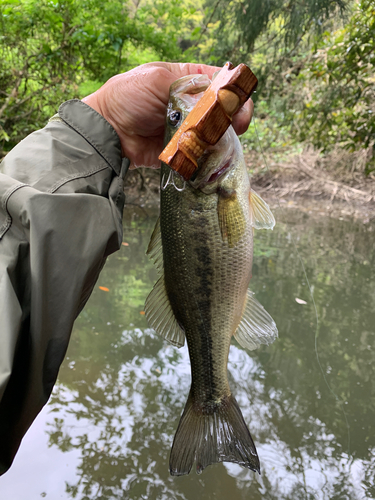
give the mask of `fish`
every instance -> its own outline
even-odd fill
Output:
[[[230,389],[227,374],[228,357],[232,336],[245,348],[252,350],[263,344],[270,345],[278,335],[276,324],[248,288],[252,273],[253,229],[272,229],[276,223],[269,206],[251,189],[241,144],[231,125],[216,145],[208,148],[198,162],[198,170],[187,183],[165,163],[161,167],[160,216],[151,237],[147,252],[161,275],[145,301],[145,314],[150,326],[173,346],[182,347],[187,342],[191,366],[191,388],[174,439],[170,455],[169,468],[171,476],[189,475],[194,461],[198,475],[209,465],[225,461],[236,463],[260,473],[259,458],[252,438],[237,402]],[[165,145],[169,142],[173,135],[211,82],[207,75],[188,75],[171,84],[166,121]]]

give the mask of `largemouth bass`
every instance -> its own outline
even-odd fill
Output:
[[[256,449],[239,407],[230,389],[227,376],[228,355],[232,336],[245,348],[254,349],[261,344],[270,344],[277,336],[277,329],[273,320],[248,289],[251,276],[253,248],[253,228],[273,228],[275,221],[267,204],[251,190],[240,142],[231,126],[216,146],[208,148],[199,162],[198,172],[188,183],[163,163],[161,169],[161,214],[151,238],[148,253],[162,274],[146,301],[145,310],[149,325],[171,343],[179,347],[187,340],[191,365],[192,379],[190,393],[174,439],[170,459],[170,474],[175,475],[188,474],[195,460],[198,474],[209,464],[225,461],[234,462],[260,473],[259,461]],[[171,84],[165,142],[167,143],[210,83],[206,75],[187,76]]]

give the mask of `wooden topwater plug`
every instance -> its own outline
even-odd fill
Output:
[[[236,67],[227,62],[189,114],[158,158],[176,171],[186,180],[190,179],[198,167],[197,161],[208,146],[216,144],[231,124],[233,115],[245,102],[257,87],[258,80],[247,65],[241,64]]]

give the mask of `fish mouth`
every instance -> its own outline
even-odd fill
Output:
[[[225,174],[230,167],[231,167],[232,161],[232,154],[222,167],[221,165],[218,170],[212,173],[208,180],[205,182],[208,184],[210,184],[214,182],[224,174]]]
[[[217,145],[207,149],[202,157],[198,161],[198,165],[201,163],[197,176],[192,178],[191,181],[192,186],[197,189],[201,189],[207,185],[211,185],[223,177],[232,166],[234,155],[234,148],[232,147],[222,158],[222,159],[213,170],[212,165],[216,154],[217,156],[218,150]]]

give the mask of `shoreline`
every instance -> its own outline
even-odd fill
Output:
[[[269,167],[255,166],[253,162],[247,162],[250,172],[251,187],[270,205],[271,209],[299,209],[303,212],[340,219],[354,219],[367,224],[375,220],[375,179],[356,174],[349,183],[333,173],[320,168],[313,169],[307,165],[298,165],[298,162],[285,164],[274,164]],[[125,180],[124,190],[126,198],[125,205],[133,205],[142,208],[156,208],[159,204],[159,171],[145,168],[138,169],[129,171]]]

